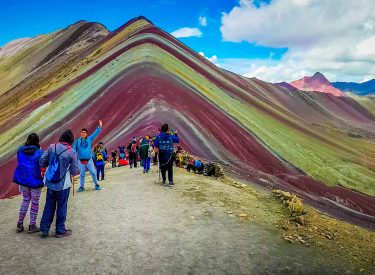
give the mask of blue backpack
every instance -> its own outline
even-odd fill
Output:
[[[56,143],[55,146],[55,156],[49,164],[45,177],[48,182],[54,183],[58,183],[64,178],[66,173],[61,177],[60,176],[60,163],[59,158],[61,154],[68,150],[69,149],[66,149],[59,154],[57,154],[56,149]]]

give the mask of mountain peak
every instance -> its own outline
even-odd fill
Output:
[[[344,95],[339,89],[335,88],[323,74],[319,72],[316,72],[313,76],[309,77],[310,76],[306,76],[303,78],[292,82],[289,84],[300,90],[307,91],[311,91],[318,92],[327,93],[331,94],[335,96],[344,96]]]

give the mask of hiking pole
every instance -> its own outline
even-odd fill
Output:
[[[159,181],[159,183],[161,179],[160,172],[161,174],[160,167],[159,152],[158,150],[157,156],[158,168]]]
[[[73,175],[72,179],[73,189],[73,197],[75,194],[75,178]]]

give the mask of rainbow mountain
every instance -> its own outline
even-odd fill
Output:
[[[166,122],[179,131],[183,147],[190,152],[205,159],[220,162],[228,171],[236,176],[268,188],[280,188],[297,193],[312,205],[337,217],[346,219],[356,223],[375,227],[375,98],[354,96],[337,97],[331,94],[301,91],[289,85],[270,84],[254,78],[247,78],[221,69],[143,17],[133,19],[111,33],[102,24],[80,21],[64,29],[48,34],[14,41],[0,48],[0,178],[0,198],[7,198],[17,193],[17,186],[11,182],[16,163],[16,153],[18,146],[22,145],[29,133],[36,132],[41,136],[43,148],[57,140],[62,131],[70,128],[78,135],[82,127],[94,130],[99,119],[103,119],[104,127],[99,139],[104,142],[109,150],[122,143],[127,143],[132,137],[156,132],[162,123]]]

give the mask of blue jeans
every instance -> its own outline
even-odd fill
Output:
[[[87,164],[82,164],[80,160],[78,160],[78,166],[80,173],[80,187],[84,188],[85,180],[86,166],[92,178],[95,185],[99,184],[97,182],[96,171],[94,163],[92,157],[88,162]]]
[[[100,172],[101,174],[101,179],[104,179],[104,172],[105,164],[103,163],[104,164],[96,165],[97,175],[97,180],[99,180]]]
[[[150,170],[150,166],[151,158],[149,157],[147,158],[142,160],[142,164],[143,164],[144,171],[148,171]]]
[[[70,187],[64,190],[59,191],[55,191],[47,188],[46,201],[41,221],[40,226],[40,230],[44,233],[48,233],[54,218],[55,213],[56,211],[56,234],[64,234],[66,230],[65,228],[65,224],[67,213],[67,205],[70,191]]]

